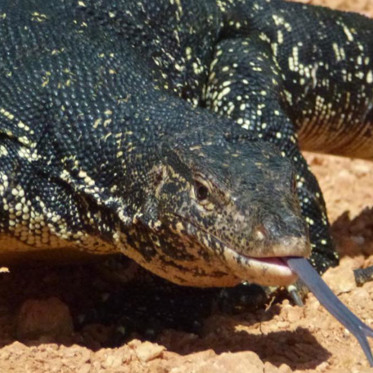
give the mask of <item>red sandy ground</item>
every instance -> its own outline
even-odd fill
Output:
[[[206,321],[202,336],[172,331],[164,331],[158,338],[156,343],[145,342],[135,339],[119,348],[108,349],[100,347],[108,332],[103,325],[90,325],[79,333],[73,331],[69,309],[57,299],[59,288],[69,287],[85,301],[85,292],[92,280],[88,275],[75,268],[68,268],[63,272],[52,269],[40,270],[25,270],[24,274],[0,273],[0,372],[66,372],[88,373],[92,372],[121,373],[130,372],[185,373],[189,372],[204,373],[230,372],[234,373],[317,372],[372,372],[357,342],[318,302],[312,294],[307,297],[305,307],[301,308],[290,305],[287,301],[253,313],[230,316],[215,314]],[[352,269],[373,264],[373,162],[345,159],[336,157],[307,154],[308,159],[321,184],[327,202],[330,218],[333,223],[333,233],[342,257],[340,266],[325,273],[324,279],[343,302],[369,325],[373,326],[373,282],[367,283],[362,287],[356,289]],[[337,1],[318,1],[317,3],[357,11],[373,16],[373,0]],[[39,292],[56,296],[43,304],[26,301],[21,311],[14,305],[25,295]],[[26,333],[36,324],[43,330],[37,340]],[[45,289],[55,288],[55,294]]]

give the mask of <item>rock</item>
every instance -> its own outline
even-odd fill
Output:
[[[192,371],[195,373],[219,373],[223,372],[236,373],[242,373],[246,372],[255,373],[264,373],[264,364],[255,352],[245,351],[246,352],[226,353],[204,360],[187,359],[180,365],[171,369],[169,373],[188,373]]]
[[[138,340],[134,340],[128,344],[131,348],[134,348],[136,354],[139,360],[143,362],[147,362],[152,360],[160,356],[166,348],[163,346],[153,343],[146,341],[142,343]]]
[[[54,340],[69,336],[73,333],[73,321],[68,306],[57,298],[53,297],[45,300],[28,299],[22,305],[17,316],[16,331],[17,337],[22,340],[39,339],[43,337],[46,337]]]

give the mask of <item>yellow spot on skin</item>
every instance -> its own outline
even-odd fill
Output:
[[[225,95],[229,94],[231,90],[230,87],[225,87],[218,95],[217,97],[218,101],[222,101],[221,100]]]
[[[192,48],[190,47],[186,47],[185,52],[187,60],[190,60],[192,57]]]
[[[369,84],[373,83],[373,72],[371,71],[370,70],[367,74],[366,80],[368,84]]]
[[[43,22],[48,18],[45,14],[40,13],[36,12],[33,12],[31,15],[31,19],[32,21]]]
[[[0,157],[2,156],[6,156],[8,155],[8,151],[6,147],[4,145],[0,145]]]
[[[45,74],[45,76],[43,78],[42,87],[44,87],[48,85],[49,81],[49,77],[51,76],[51,72],[47,71]]]
[[[332,44],[332,46],[334,51],[335,57],[336,55],[336,60],[337,62],[341,61],[341,56],[338,45],[335,43]]]
[[[278,44],[282,44],[284,40],[283,34],[281,30],[278,30],[277,33],[277,40]]]
[[[343,26],[343,30],[347,37],[347,38],[349,41],[353,41],[354,38],[351,32],[347,26]]]
[[[181,233],[184,228],[183,224],[181,223],[183,222],[177,222],[176,224],[176,228],[177,232]]]
[[[97,127],[101,124],[102,120],[103,119],[99,118],[95,120],[93,124],[93,128],[96,128],[94,129],[99,128]]]
[[[355,76],[356,77],[360,79],[363,79],[364,77],[364,73],[361,71],[360,71],[356,73]]]
[[[179,71],[183,71],[184,70],[184,66],[182,66],[177,63],[175,63],[175,69]]]
[[[7,118],[7,119],[12,120],[14,119],[14,115],[5,109],[4,108],[0,108],[0,114],[1,114]]]

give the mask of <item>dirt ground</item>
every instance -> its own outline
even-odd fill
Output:
[[[77,311],[67,306],[71,297],[71,304],[88,306],[95,295],[91,289],[98,286],[90,272],[77,266],[60,268],[34,268],[18,270],[0,268],[0,372],[69,372],[86,373],[95,372],[120,373],[131,372],[182,373],[186,372],[205,373],[230,372],[234,373],[317,372],[372,372],[357,342],[318,302],[312,294],[307,296],[304,308],[294,306],[287,300],[253,312],[235,315],[215,313],[206,320],[201,335],[171,330],[163,330],[153,343],[148,340],[135,338],[118,348],[103,348],[110,332],[109,328],[99,324],[91,324],[78,331],[74,328],[72,317]],[[307,154],[307,158],[319,180],[327,202],[330,220],[333,224],[333,234],[342,257],[340,266],[330,270],[324,275],[324,279],[345,304],[369,325],[373,326],[373,281],[356,288],[352,269],[373,265],[373,162],[346,159],[330,156]],[[317,3],[361,12],[373,16],[373,0],[330,0]],[[62,303],[61,290],[64,294]]]

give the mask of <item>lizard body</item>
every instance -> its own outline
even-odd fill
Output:
[[[361,16],[279,1],[118,1],[18,1],[0,2],[0,35],[3,45],[0,55],[1,84],[0,89],[0,244],[2,256],[52,249],[76,249],[98,254],[121,252],[156,274],[176,283],[198,286],[231,286],[245,280],[265,284],[286,284],[294,280],[292,273],[275,258],[287,256],[308,256],[312,247],[311,263],[321,272],[338,261],[330,237],[324,202],[318,185],[299,151],[297,136],[304,147],[372,158],[372,21]]]

